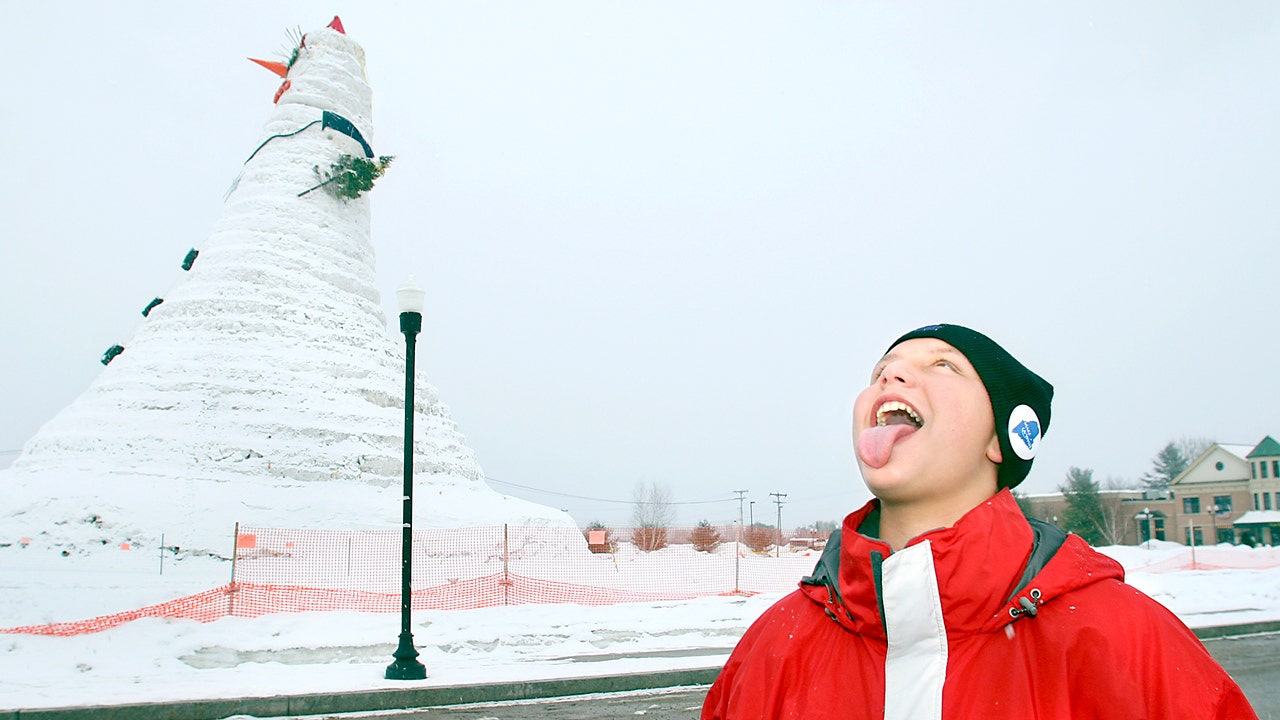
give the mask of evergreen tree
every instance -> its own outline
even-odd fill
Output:
[[[1015,489],[1011,492],[1019,508],[1025,517],[1032,518],[1036,517],[1033,506],[1027,495]]]
[[[722,542],[720,533],[708,520],[704,519],[698,523],[697,527],[691,532],[690,537],[691,542],[696,550],[710,553],[715,551]]]
[[[1105,512],[1100,499],[1098,483],[1092,479],[1093,471],[1072,466],[1068,471],[1066,481],[1058,488],[1065,498],[1066,506],[1062,522],[1062,528],[1080,536],[1092,545],[1101,545],[1104,541]]]
[[[1152,470],[1143,476],[1144,485],[1150,490],[1160,491],[1167,490],[1171,481],[1187,469],[1190,461],[1185,457],[1177,443],[1169,442],[1158,453],[1153,460]]]

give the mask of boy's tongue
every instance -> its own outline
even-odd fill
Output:
[[[857,441],[857,453],[864,463],[874,468],[879,468],[884,466],[890,458],[893,448],[897,442],[915,432],[917,428],[911,424],[890,424],[883,426],[870,427],[863,431]]]

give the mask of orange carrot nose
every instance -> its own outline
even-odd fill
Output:
[[[252,58],[248,58],[253,62],[273,72],[282,78],[287,76],[289,68],[283,63],[275,61],[269,61]]]

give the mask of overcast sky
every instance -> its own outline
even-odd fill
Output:
[[[419,360],[492,479],[562,494],[494,488],[571,511],[578,521],[625,522],[636,481],[669,483],[687,523],[736,519],[733,490],[748,490],[758,520],[776,518],[769,492],[787,493],[783,524],[838,519],[868,498],[850,450],[850,405],[888,341],[921,324],[955,321],[985,331],[1057,387],[1051,426],[1025,490],[1051,492],[1072,465],[1094,468],[1096,477],[1138,478],[1164,443],[1185,435],[1247,445],[1280,431],[1277,314],[1280,241],[1280,5],[1269,2],[986,3],[601,2],[218,3],[2,3],[7,33],[1,48],[0,136],[6,164],[0,176],[0,336],[8,343],[0,367],[0,466],[94,379],[107,346],[128,341],[147,302],[181,280],[181,258],[204,241],[232,181],[259,139],[279,79],[244,58],[280,59],[291,45],[286,30],[322,28],[336,12],[364,50],[374,98],[373,150],[397,158],[372,195],[380,291],[394,320],[394,288],[411,271],[428,290]]]

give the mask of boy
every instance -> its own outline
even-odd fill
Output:
[[[933,325],[914,330],[895,341],[873,371],[871,384],[854,402],[854,446],[864,480],[876,499],[850,515],[830,541],[813,575],[762,615],[745,634],[705,699],[703,720],[745,720],[749,718],[880,718],[921,720],[937,718],[1257,718],[1240,690],[1186,627],[1165,608],[1123,583],[1123,568],[1079,539],[1043,522],[1026,520],[1009,491],[1026,477],[1049,421],[1053,387],[980,332],[953,325]]]

